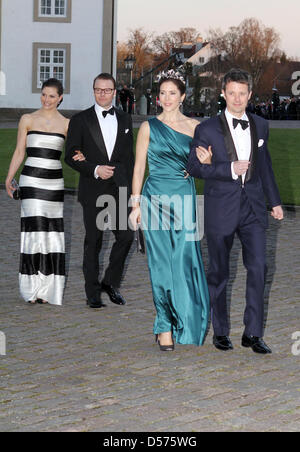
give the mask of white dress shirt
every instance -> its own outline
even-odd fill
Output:
[[[250,124],[247,129],[243,130],[240,123],[234,130],[233,124],[233,120],[234,116],[226,109],[225,114],[235,146],[237,152],[238,160],[242,160],[249,161],[251,154],[251,139]],[[233,167],[233,162],[232,164],[232,176],[234,180],[238,179],[238,177],[235,173]],[[249,121],[248,117],[245,112],[241,118],[235,118],[244,120]],[[246,174],[242,176],[243,183],[244,183]]]
[[[102,112],[107,110],[102,107],[96,103],[95,106],[95,110],[99,123],[108,155],[108,159],[110,160],[115,146],[117,135],[118,127],[118,123],[115,112],[113,115],[109,114],[108,113],[104,119]],[[99,164],[95,169],[94,175],[98,179],[98,175],[96,174]]]

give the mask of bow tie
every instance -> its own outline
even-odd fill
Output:
[[[114,107],[112,107],[112,108],[108,110],[104,110],[102,113],[104,118],[106,118],[106,117],[108,114],[113,115],[114,115]]]
[[[245,130],[249,127],[249,121],[240,119],[233,118],[233,125],[234,129],[236,128],[239,123],[244,131]]]

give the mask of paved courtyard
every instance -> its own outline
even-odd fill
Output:
[[[161,353],[154,341],[152,330],[154,311],[145,256],[139,255],[132,249],[121,291],[129,301],[125,307],[114,306],[107,298],[107,307],[99,311],[86,308],[81,268],[83,233],[81,209],[73,195],[66,195],[65,205],[68,276],[63,307],[28,305],[20,299],[18,291],[19,231],[19,203],[9,199],[4,190],[0,190],[1,228],[0,248],[1,276],[0,329],[6,336],[6,355],[0,356],[0,431],[123,432],[285,431],[300,431],[300,347],[291,336],[300,329],[300,210],[286,212],[286,218],[281,225],[272,220],[268,234],[268,256],[269,268],[266,301],[269,307],[265,340],[274,349],[271,356],[261,356],[241,347],[240,340],[243,330],[242,321],[244,304],[245,272],[242,265],[240,245],[236,241],[232,254],[230,294],[232,328],[231,337],[235,347],[234,351],[225,353],[216,350],[212,345],[212,333],[211,328],[204,347],[177,346],[174,353]],[[202,246],[204,262],[207,266],[207,251],[204,239]],[[112,239],[108,233],[106,244]],[[107,261],[107,251],[102,260]]]

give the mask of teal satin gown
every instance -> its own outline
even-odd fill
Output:
[[[209,315],[209,295],[202,260],[196,215],[196,195],[194,181],[191,177],[185,178],[185,170],[189,154],[191,140],[190,136],[180,133],[165,125],[158,118],[149,119],[150,131],[150,140],[148,151],[149,176],[144,184],[141,203],[142,219],[142,225],[146,241],[147,256],[154,302],[157,313],[154,325],[154,334],[172,331],[174,341],[181,344],[189,344],[202,345],[206,337]]]

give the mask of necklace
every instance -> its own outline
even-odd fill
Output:
[[[53,118],[50,119],[45,117],[43,118],[44,120],[46,125],[48,126],[52,124],[53,120]]]

